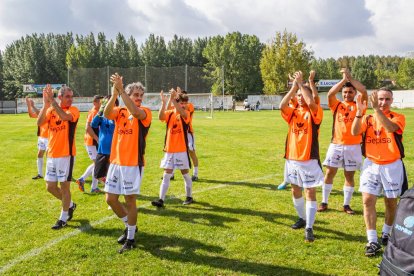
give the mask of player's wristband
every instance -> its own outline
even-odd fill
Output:
[[[358,116],[355,116],[355,118],[362,118],[364,116],[362,115]]]

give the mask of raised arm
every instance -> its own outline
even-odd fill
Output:
[[[37,125],[40,126],[44,124],[46,120],[46,114],[47,110],[51,105],[50,101],[49,96],[46,92],[46,86],[43,90],[43,106],[40,111],[37,118]]]
[[[182,118],[186,120],[188,118],[188,114],[185,110],[185,109],[181,107],[181,106],[177,101],[176,99],[178,95],[178,92],[176,90],[172,89],[171,88],[170,93],[171,101],[173,105],[177,111],[181,116],[181,118]]]
[[[299,71],[295,73],[295,80],[302,94],[304,100],[308,106],[311,111],[311,112],[316,113],[318,109],[318,105],[315,102],[313,97],[312,96],[312,92],[310,88],[305,88],[303,84],[303,73],[300,71]]]
[[[370,101],[373,109],[379,121],[387,131],[388,132],[393,133],[391,132],[395,132],[401,128],[397,125],[397,124],[393,122],[387,117],[385,115],[382,110],[380,110],[378,102],[378,91],[374,91],[370,96]]]
[[[316,87],[314,79],[316,74],[316,72],[315,70],[311,70],[309,75],[308,82],[309,80],[309,85],[312,91],[312,96],[316,104],[320,105],[320,99],[318,93],[317,87]]]
[[[358,94],[356,98],[356,106],[357,110],[356,115],[353,121],[351,130],[351,134],[355,136],[357,136],[361,134],[362,132],[361,125],[362,123],[363,113],[366,109],[367,108],[367,104],[366,100],[364,101],[362,101],[362,95],[360,94]]]
[[[290,90],[289,91],[283,98],[280,103],[279,108],[282,112],[285,112],[288,107],[289,109],[289,104],[290,100],[294,98],[298,90],[298,86],[295,80],[293,80],[293,83]]]
[[[119,92],[116,85],[114,84],[117,82],[119,82],[117,75],[112,75],[110,79],[110,80],[112,84],[111,96],[104,109],[103,113],[104,117],[112,119],[111,118],[113,117],[111,116],[114,111],[114,108],[117,97],[118,99]],[[122,88],[123,90],[122,78],[121,76],[121,80],[120,80]]]
[[[165,119],[166,102],[167,100],[166,101],[166,96],[164,94],[163,90],[161,90],[160,95],[161,103],[161,107],[160,107],[158,116],[159,120],[164,121]],[[171,97],[169,100],[170,103],[171,99]]]
[[[336,84],[329,90],[327,95],[328,101],[328,105],[331,106],[333,105],[336,100],[337,102],[336,94],[341,91],[342,87],[344,86],[347,81],[347,78],[345,72],[348,70],[344,68],[342,68],[340,72],[342,73],[342,77],[341,81]]]
[[[353,79],[351,73],[346,69],[344,73],[347,80],[348,81],[354,86],[356,90],[362,94],[362,101],[366,101],[368,100],[368,96],[367,91],[365,86],[357,80]]]
[[[40,111],[35,106],[33,100],[28,97],[26,97],[26,104],[28,109],[28,113],[29,117],[33,118],[37,118]]]

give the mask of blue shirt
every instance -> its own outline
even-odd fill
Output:
[[[99,128],[99,138],[98,153],[100,154],[104,154],[109,155],[111,151],[111,147],[114,129],[115,128],[115,124],[113,120],[110,120],[104,117],[103,117],[96,115],[93,119],[91,123],[92,128]]]

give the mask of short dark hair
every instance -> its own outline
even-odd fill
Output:
[[[189,99],[187,95],[182,93],[178,94],[178,95],[176,99],[177,102],[188,102]]]
[[[93,100],[94,101],[99,100],[105,97],[102,96],[100,95],[94,95]]]
[[[349,87],[353,88],[355,91],[356,89],[352,84],[351,82],[346,82],[343,86],[342,88]]]

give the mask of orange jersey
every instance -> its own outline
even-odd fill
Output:
[[[305,160],[315,159],[319,160],[319,144],[318,139],[319,129],[323,116],[323,109],[318,105],[318,111],[314,114],[310,111],[308,107],[300,107],[296,108],[288,107],[286,113],[282,112],[282,117],[289,125],[285,148],[285,158],[290,160],[307,161]]]
[[[190,113],[190,117],[189,130],[190,133],[194,133],[194,131],[192,125],[193,116],[195,109],[193,104],[189,102],[187,104],[187,109]]]
[[[362,135],[354,136],[351,133],[352,123],[355,117],[357,111],[355,102],[350,102],[340,101],[336,99],[335,103],[329,107],[333,113],[333,120],[332,137],[331,142],[335,144],[340,144],[351,145],[360,144],[362,140]]]
[[[164,151],[168,153],[185,152],[187,151],[188,142],[187,139],[187,134],[189,129],[189,125],[191,120],[189,110],[184,110],[187,114],[187,118],[185,121],[178,112],[174,109],[175,110],[169,110],[165,111],[166,120],[165,121],[167,125],[166,135],[165,140]]]
[[[98,110],[94,107],[92,107],[92,109],[88,111],[87,119],[86,122],[86,126],[91,123],[93,119],[98,112],[100,110]],[[84,136],[84,141],[86,146],[90,146],[98,144],[97,143],[93,138],[87,131]]]
[[[115,121],[115,127],[112,141],[110,159],[110,163],[125,166],[145,166],[145,161],[144,157],[146,145],[146,138],[151,124],[152,116],[151,110],[145,107],[140,107],[147,115],[145,119],[139,120],[131,115],[126,107],[115,107],[111,114],[107,118]]]
[[[49,133],[48,142],[48,157],[57,158],[76,155],[75,138],[75,132],[77,124],[80,114],[78,109],[73,106],[68,107],[70,108],[62,108],[65,112],[72,115],[72,121],[65,121],[61,120],[58,114],[54,108],[50,107],[46,112],[46,121],[48,124]]]
[[[48,138],[49,132],[48,127],[48,123],[46,122],[40,126],[38,126],[37,136],[44,138]]]
[[[363,117],[361,126],[363,134],[363,138],[362,151],[365,157],[369,158],[373,162],[377,164],[388,164],[404,157],[404,148],[402,142],[402,136],[405,126],[405,116],[391,111],[385,116],[400,127],[395,133],[387,132],[377,119],[376,115],[367,115]]]

